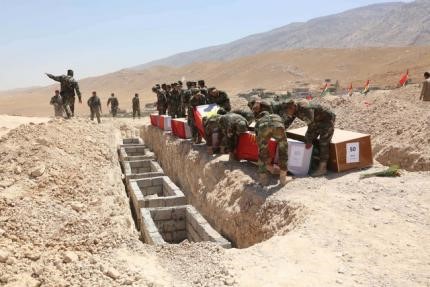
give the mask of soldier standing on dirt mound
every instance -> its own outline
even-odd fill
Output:
[[[73,77],[74,73],[72,72],[74,71],[69,69],[67,72],[67,75],[55,76],[51,74],[46,73],[47,76],[55,81],[60,82],[61,86],[60,94],[61,94],[63,100],[64,108],[66,112],[67,118],[74,117],[74,111],[75,95],[77,94],[80,103],[82,103],[81,94],[78,83]]]
[[[281,185],[285,185],[292,179],[287,176],[288,145],[284,124],[280,116],[275,114],[270,114],[271,107],[269,102],[263,101],[256,101],[253,107],[253,111],[255,116],[256,122],[255,130],[257,138],[257,142],[259,151],[258,169],[260,183],[264,186],[268,184],[268,171],[273,173],[276,171],[271,163],[271,159],[269,151],[269,142],[272,137],[278,141],[279,156],[280,178]]]
[[[305,137],[306,148],[309,149],[312,147],[314,141],[319,137],[320,157],[319,155],[320,161],[317,170],[310,175],[312,176],[317,177],[327,174],[327,163],[329,159],[329,147],[334,131],[334,126],[336,115],[328,109],[318,104],[312,104],[305,100],[296,101],[292,100],[286,103],[286,112],[289,118],[285,125],[287,129],[297,117],[298,118],[307,123],[308,127]]]
[[[208,90],[208,99],[207,97],[208,104],[216,104],[228,112],[231,111],[231,107],[230,100],[228,96],[224,91],[220,91],[218,90],[214,87],[213,87]]]
[[[93,91],[92,94],[92,96],[88,99],[87,103],[90,108],[91,116],[90,116],[92,121],[94,120],[94,116],[96,116],[99,124],[101,123],[100,116],[102,111],[101,110],[101,103],[100,99],[97,95],[95,91]]]
[[[134,120],[136,116],[137,115],[140,120],[141,113],[140,110],[140,101],[138,93],[137,92],[132,100],[133,117]]]
[[[118,100],[115,96],[113,92],[107,102],[107,106],[111,105],[111,113],[113,117],[116,117],[118,110],[119,104]]]
[[[202,142],[202,138],[195,123],[194,114],[193,112],[196,107],[201,105],[205,105],[207,103],[206,98],[203,94],[201,94],[199,89],[198,88],[194,88],[190,91],[192,92],[192,97],[191,97],[188,109],[188,123],[192,131],[192,135],[193,141],[195,144],[199,144]]]

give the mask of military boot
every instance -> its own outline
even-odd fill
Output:
[[[269,172],[274,175],[276,175],[280,174],[280,170],[279,166],[275,165],[267,165],[266,167]]]
[[[319,177],[324,175],[327,174],[327,162],[320,162],[318,167],[316,171],[315,171],[310,175],[313,177]]]
[[[265,187],[266,186],[269,184],[269,175],[266,173],[260,173],[259,176],[259,183],[263,186]]]
[[[280,183],[283,187],[284,186],[291,181],[292,181],[292,177],[288,176],[287,175],[287,171],[280,171]]]
[[[229,161],[238,161],[238,160],[235,153],[231,152],[229,154]]]
[[[207,152],[209,155],[213,155],[214,152],[212,147],[210,146],[207,147]]]

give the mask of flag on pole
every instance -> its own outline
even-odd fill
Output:
[[[352,96],[353,92],[353,87],[352,82],[348,88],[348,95],[351,96]]]
[[[407,85],[409,77],[409,71],[408,69],[405,75],[402,75],[402,76],[399,82],[400,87],[403,87]]]
[[[306,95],[306,99],[310,101],[313,99],[312,95],[308,95],[307,97]]]
[[[322,88],[322,92],[320,96],[324,96],[328,93],[329,87],[329,83],[325,83],[325,86]]]
[[[362,94],[367,95],[368,91],[369,93],[370,87],[370,80],[366,80],[368,81],[366,82],[364,88],[362,92]]]

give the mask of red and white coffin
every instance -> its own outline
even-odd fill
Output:
[[[211,104],[209,105],[205,105],[197,106],[194,110],[194,117],[196,126],[201,136],[204,137],[205,135],[203,123],[203,119],[204,117],[208,117],[217,113],[219,109],[219,106],[215,104]]]
[[[183,139],[188,139],[192,137],[191,129],[190,128],[188,124],[186,119],[182,118],[178,118],[176,119],[172,119],[171,121],[171,125],[172,133],[176,136]]]
[[[158,127],[161,129],[165,131],[171,131],[171,117],[166,115],[161,115],[159,116]]]
[[[151,125],[154,126],[158,127],[159,117],[159,115],[157,114],[151,114],[150,117]]]
[[[236,149],[236,155],[237,159],[242,160],[254,161],[258,161],[258,146],[255,133],[251,132],[245,132],[247,133],[242,133],[239,137]],[[273,162],[275,158],[276,154],[277,146],[277,142],[272,138],[269,143],[269,152]]]

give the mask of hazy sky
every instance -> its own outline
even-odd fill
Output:
[[[255,33],[264,31],[298,21],[305,21],[315,17],[336,13],[349,9],[374,3],[390,1],[366,0],[295,1],[277,0],[256,1],[252,0],[186,0],[180,1],[152,0],[0,0],[0,90],[37,85],[43,85],[51,83],[42,73],[64,74],[69,67],[75,70],[76,79],[98,75],[137,65],[183,51],[224,43]]]

